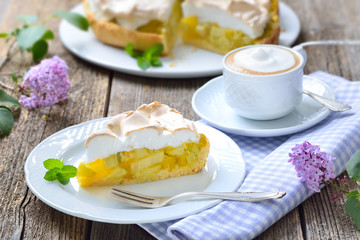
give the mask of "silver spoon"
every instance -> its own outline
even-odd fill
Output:
[[[346,111],[351,109],[351,106],[325,97],[319,95],[308,91],[304,89],[303,88],[303,93],[311,97],[315,100],[322,104],[329,109],[333,111]]]
[[[305,60],[306,60],[307,57],[306,52],[303,48],[303,47],[316,45],[360,45],[360,41],[358,40],[322,40],[318,41],[311,41],[302,43],[292,48],[297,51],[303,55]],[[329,109],[333,111],[346,111],[351,109],[351,106],[348,105],[334,100],[329,99],[324,97],[308,91],[304,89],[302,93],[306,94],[325,106]]]

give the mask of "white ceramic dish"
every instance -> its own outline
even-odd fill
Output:
[[[98,41],[91,30],[85,32],[78,29],[63,20],[60,22],[59,32],[60,38],[65,47],[74,54],[83,59],[92,63],[114,70],[130,74],[149,77],[170,78],[187,78],[220,75],[222,71],[222,55],[179,43],[174,50],[174,57],[166,57],[161,59],[163,66],[159,68],[153,68],[143,71],[137,66],[136,61],[129,56],[121,49],[105,45]],[[279,44],[288,46],[292,45],[297,38],[300,31],[300,21],[293,10],[283,3],[280,3],[280,21],[281,31]],[[71,10],[71,11],[85,15],[81,3]]]
[[[227,132],[240,135],[258,137],[270,137],[290,134],[304,130],[313,126],[323,120],[330,114],[330,110],[326,108],[308,96],[304,94],[301,104],[292,112],[284,117],[275,120],[261,121],[247,119],[236,114],[233,109],[226,104],[223,91],[223,77],[221,76],[208,82],[194,93],[192,100],[192,107],[197,114],[211,125],[217,128]],[[335,99],[335,94],[331,88],[323,82],[315,78],[304,75],[303,81],[305,89],[331,99]]]
[[[61,130],[43,141],[30,153],[25,163],[25,171],[26,183],[34,194],[46,204],[60,211],[74,216],[96,221],[111,223],[145,223],[165,221],[184,217],[201,211],[211,207],[220,202],[219,200],[213,200],[195,199],[156,209],[145,209],[117,201],[109,196],[110,187],[94,187],[80,188],[76,178],[72,178],[69,184],[64,186],[57,182],[49,182],[43,179],[46,170],[43,166],[43,161],[49,158],[64,158],[64,164],[78,166],[80,162],[85,160],[85,151],[84,144],[85,140],[93,131],[103,128],[110,118],[104,118],[90,121]],[[206,167],[198,174],[142,184],[124,185],[123,188],[132,191],[145,194],[162,196],[175,194],[186,191],[236,191],[245,177],[245,164],[238,146],[226,135],[211,127],[196,123],[198,130],[206,134],[210,141],[210,153]]]

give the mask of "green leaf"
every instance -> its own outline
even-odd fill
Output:
[[[133,48],[133,44],[131,43],[130,43],[125,46],[125,50],[128,54],[128,55],[132,56],[133,54],[133,50],[134,52]]]
[[[352,190],[354,191],[350,192],[346,198],[348,198],[352,196],[355,196],[353,197],[358,198],[360,195],[358,191],[356,190]]]
[[[66,185],[68,183],[69,183],[70,178],[66,176],[60,171],[61,172],[59,172],[56,174],[57,178],[61,184]]]
[[[163,45],[161,44],[156,44],[154,45],[149,48],[144,52],[144,56],[146,60],[150,61],[152,57],[157,57],[161,55],[163,50]]]
[[[83,16],[79,14],[72,12],[60,11],[58,11],[54,13],[54,16],[60,17],[64,19],[70,23],[71,24],[82,30],[87,31],[89,27],[89,23],[87,19]]]
[[[11,75],[12,81],[16,83],[18,82],[18,75],[17,77],[16,73],[12,72]]]
[[[143,70],[148,70],[146,69],[150,68],[151,65],[149,61],[147,61],[144,57],[141,57],[137,58],[137,63],[139,67]]]
[[[346,170],[350,178],[354,181],[360,181],[360,150],[359,150],[352,156],[346,165]]]
[[[49,30],[46,30],[46,31],[42,37],[41,39],[44,40],[53,40],[55,37],[53,31]]]
[[[29,15],[27,16],[16,16],[16,19],[22,22],[27,25],[27,24],[31,24],[36,22],[38,21],[38,17],[35,15]]]
[[[19,31],[16,35],[17,42],[19,46],[21,51],[24,51],[29,49],[38,41],[43,37],[46,31],[46,29],[44,26],[40,25],[41,26],[30,26],[26,28],[23,28],[19,29]]]
[[[40,40],[36,42],[35,43],[31,48],[32,54],[32,56],[34,61],[38,61],[44,58],[48,51],[48,45],[46,41],[44,40]]]
[[[20,29],[18,28],[16,28],[10,32],[11,37],[12,36],[15,36],[19,33]]]
[[[162,62],[160,61],[158,57],[152,57],[150,62],[151,64],[151,66],[156,67],[161,67],[162,66]]]
[[[11,96],[1,89],[0,90],[0,105],[5,105],[19,107],[21,106],[18,101],[18,100]]]
[[[5,108],[7,107],[0,106],[0,137],[4,137],[10,134],[14,124],[14,118],[10,110],[11,109]]]
[[[62,175],[69,178],[74,177],[77,175],[77,168],[71,165],[66,165],[62,167],[61,170]]]
[[[352,220],[355,224],[358,230],[359,229],[360,231],[360,201],[353,195],[352,195],[346,199],[345,208],[346,213],[350,216]]]
[[[5,38],[9,36],[9,34],[7,33],[0,33],[0,38]]]
[[[57,174],[61,171],[60,168],[53,168],[48,171],[46,173],[44,177],[45,180],[50,181],[54,181],[58,179],[58,178]]]
[[[53,169],[54,168],[59,168],[59,170],[64,166],[63,162],[60,160],[52,158],[48,159],[43,162],[44,167],[49,170]]]
[[[143,54],[140,52],[133,49],[133,44],[130,43],[126,45],[125,50],[127,53],[129,55],[134,58],[137,58],[142,56]]]

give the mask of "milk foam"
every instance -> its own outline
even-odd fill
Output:
[[[285,49],[278,47],[252,47],[254,48],[249,48],[236,52],[233,58],[234,62],[234,65],[253,71],[264,73],[269,73],[274,72],[283,71],[290,68],[294,66],[296,62],[293,53]]]

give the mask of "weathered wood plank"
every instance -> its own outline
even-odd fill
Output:
[[[4,184],[0,185],[0,239],[135,239],[154,239],[137,225],[124,225],[110,224],[87,221],[64,214],[49,207],[36,198],[26,186],[24,179],[23,165],[28,154],[40,141],[61,129],[87,120],[101,117],[106,115],[111,116],[123,111],[134,109],[143,103],[149,103],[156,100],[167,104],[181,111],[185,117],[195,120],[199,119],[191,109],[191,99],[193,92],[210,78],[178,80],[174,79],[156,79],[137,77],[119,73],[112,74],[107,70],[88,64],[73,56],[63,48],[57,35],[58,20],[52,20],[48,27],[56,32],[56,40],[50,42],[49,56],[59,55],[69,63],[72,86],[68,100],[51,108],[31,110],[22,109],[17,114],[14,130],[10,136],[0,140],[0,181]],[[331,188],[325,188],[322,192],[311,197],[298,208],[292,211],[262,234],[256,239],[303,239],[343,239],[358,239],[360,235],[344,211],[344,201],[332,202],[328,199],[332,192]],[[302,31],[298,42],[329,39],[360,39],[360,15],[356,13],[360,6],[360,2],[355,0],[342,1],[340,0],[298,1],[284,0],[299,15],[302,25]],[[305,69],[305,73],[322,70],[353,80],[360,80],[359,47],[346,47],[324,46],[324,47],[308,47],[308,63]],[[3,17],[0,32],[10,30],[19,24],[15,19],[16,15],[38,14],[42,19],[48,17],[54,10],[68,10],[80,1],[11,0],[7,13]],[[14,48],[0,72],[23,71],[32,64],[31,57],[27,53],[23,56]],[[0,40],[0,62],[10,49],[11,42],[7,44]],[[42,118],[43,115],[48,115],[51,119],[45,122]],[[107,95],[110,85],[109,105],[107,105]],[[109,86],[109,75],[112,81]]]
[[[52,107],[30,110],[22,108],[16,120],[13,132],[10,136],[0,140],[1,148],[0,173],[0,179],[2,183],[0,189],[0,205],[2,210],[0,214],[1,223],[0,228],[0,239],[83,239],[88,238],[89,229],[85,220],[64,214],[46,205],[33,195],[25,184],[23,166],[26,159],[31,150],[43,139],[64,128],[87,120],[104,116],[105,110],[109,71],[88,64],[71,55],[62,45],[59,39],[57,30],[60,19],[56,19],[48,22],[47,27],[55,32],[56,39],[50,42],[48,56],[58,55],[66,61],[69,66],[69,75],[71,79],[71,88],[68,100]],[[18,0],[13,0],[9,8],[9,13],[3,22],[2,29],[8,31],[19,24],[15,19],[16,15],[38,14],[40,19],[44,19],[50,16],[55,10],[67,10],[74,6],[78,1],[67,1],[53,2],[42,0],[30,0],[26,1]],[[0,71],[4,72],[11,72],[15,71],[24,72],[29,66],[33,65],[30,54],[26,53],[21,55],[16,48]],[[7,46],[1,39],[0,48],[5,50]],[[44,121],[42,115],[49,115],[50,121]]]
[[[286,1],[297,13],[300,18],[302,25],[302,31],[298,42],[318,40],[356,40],[360,39],[359,32],[360,17],[356,12],[359,6],[359,2],[355,1],[352,3],[338,0],[320,1],[312,1]],[[339,201],[330,201],[330,197],[334,190],[332,187],[326,187],[320,194],[316,194],[303,203],[299,209],[305,239],[360,239],[360,234],[345,212],[343,200]],[[337,75],[342,76],[350,80],[356,81],[360,81],[360,67],[359,58],[360,46],[313,46],[306,48],[308,55],[308,61],[305,70],[305,74],[320,70],[325,71]],[[357,185],[353,183],[353,188]]]

